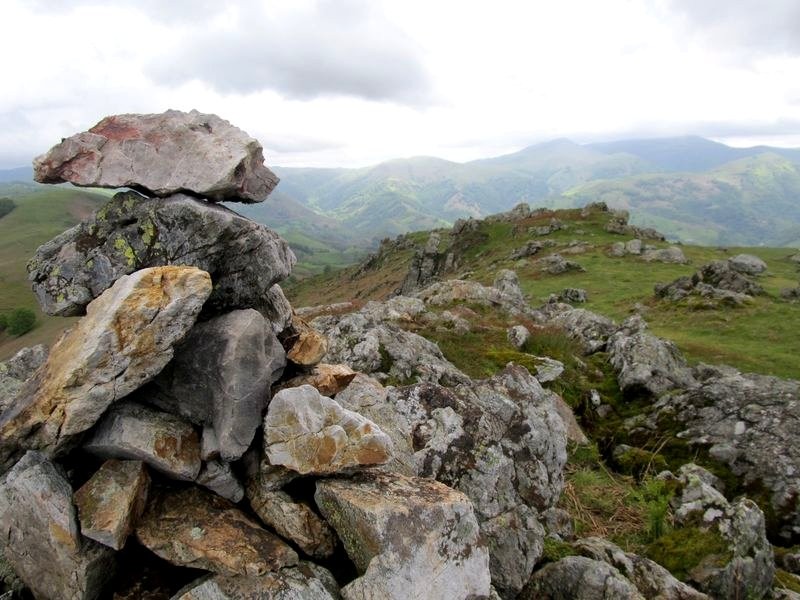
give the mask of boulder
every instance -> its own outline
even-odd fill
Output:
[[[732,268],[729,261],[714,261],[701,267],[699,271],[693,276],[692,280],[695,285],[699,283],[704,283],[716,288],[753,296],[763,294],[764,292],[763,288],[746,275]]]
[[[315,499],[323,514],[336,530],[361,576],[341,589],[344,600],[425,598],[429,600],[462,600],[490,595],[489,557],[469,500],[465,495],[434,481],[387,473],[362,473],[351,479],[330,479],[318,481]]]
[[[578,422],[572,409],[560,396],[554,395],[553,401],[556,409],[564,425],[567,440],[578,445],[588,444],[589,440],[583,431]]]
[[[604,562],[615,568],[632,583],[645,598],[656,598],[660,600],[708,600],[709,597],[675,578],[668,570],[649,559],[624,551],[614,544],[604,539],[596,537],[580,539],[573,544],[573,548],[582,555],[593,560]]]
[[[615,242],[609,247],[608,251],[608,255],[612,257],[622,257],[627,254],[625,242]]]
[[[123,114],[106,117],[89,130],[64,139],[45,154],[34,159],[34,179],[41,183],[72,183],[77,186],[138,189],[149,195],[164,197],[179,192],[186,192],[216,201],[262,202],[278,183],[278,178],[264,165],[263,148],[256,140],[216,115],[170,110],[160,114]]]
[[[230,463],[218,460],[212,460],[203,464],[200,472],[197,477],[196,483],[205,487],[220,496],[235,503],[240,502],[244,496],[244,488],[232,470]]]
[[[563,488],[563,469],[566,462],[566,439],[563,422],[554,404],[554,394],[544,389],[524,368],[513,364],[491,379],[468,382],[451,389],[428,383],[398,388],[383,388],[376,382],[360,374],[336,399],[346,407],[358,411],[374,421],[393,439],[394,456],[385,468],[405,474],[434,478],[466,494],[472,502],[491,556],[492,582],[505,597],[513,597],[525,584],[542,553],[545,532],[539,521],[539,514],[556,504]]]
[[[519,282],[517,274],[513,271],[505,269],[497,273],[492,286],[503,294],[507,296],[515,303],[520,304],[524,304],[524,297]]]
[[[305,503],[294,501],[286,492],[279,490],[270,490],[255,480],[247,487],[247,495],[252,509],[266,525],[270,526],[280,535],[296,544],[302,551],[310,556],[320,559],[330,557],[333,553],[338,539],[328,524]]]
[[[733,370],[711,371],[703,377],[698,386],[683,392],[665,397],[655,404],[648,422],[655,428],[659,419],[667,419],[681,427],[680,437],[692,446],[706,448],[711,457],[726,465],[745,487],[752,489],[764,488],[771,515],[771,526],[778,535],[788,540],[800,537],[800,514],[795,501],[800,494],[800,474],[797,469],[800,459],[800,450],[795,442],[800,434],[800,382],[753,374],[741,374]]]
[[[783,299],[793,303],[800,301],[800,286],[793,288],[784,288],[780,290],[780,297]]]
[[[543,271],[553,275],[558,275],[572,271],[585,272],[585,269],[578,263],[564,259],[560,254],[555,253],[535,261]]]
[[[748,254],[740,254],[728,259],[728,263],[733,270],[743,274],[753,276],[762,274],[768,269],[767,265],[763,260],[756,256]]]
[[[27,453],[5,476],[0,485],[0,548],[7,562],[38,599],[93,600],[100,598],[114,574],[114,555],[112,550],[95,542],[81,537],[75,508],[72,502],[72,489],[62,470],[40,453],[31,451]]]
[[[321,474],[333,473],[358,467],[385,463],[390,458],[392,450],[391,440],[375,423],[355,412],[344,409],[335,401],[322,395],[313,387],[306,385],[297,388],[284,389],[277,393],[270,403],[264,423],[264,443],[265,453],[271,464],[285,466],[302,474],[314,473]]]
[[[313,367],[309,373],[300,374],[289,380],[281,383],[279,389],[298,387],[302,385],[310,385],[315,388],[324,396],[332,397],[348,386],[357,373],[345,365],[321,363]]]
[[[120,279],[88,307],[87,315],[55,344],[46,362],[20,392],[12,406],[0,415],[0,462],[6,465],[25,448],[43,449],[50,452],[59,450],[75,436],[92,427],[111,404],[131,393],[157,375],[172,358],[175,346],[189,331],[211,290],[211,281],[207,273],[196,268],[170,266],[145,269]]]
[[[298,566],[284,568],[276,572],[269,572],[259,577],[252,577],[216,575],[204,577],[186,586],[175,595],[171,600],[339,600],[338,587],[332,575],[321,567],[309,562],[302,562]]]
[[[681,248],[677,246],[672,246],[662,249],[653,249],[644,251],[640,257],[646,262],[657,262],[677,264],[687,264],[689,261],[685,256]]]
[[[532,357],[536,371],[534,375],[540,383],[548,383],[557,380],[565,370],[565,365],[561,362],[552,358],[530,355]]]
[[[270,388],[282,374],[286,361],[286,354],[270,325],[260,313],[252,308],[234,311],[195,325],[180,345],[175,348],[175,358],[154,381],[157,392],[146,391],[141,395],[164,410],[181,416],[197,424],[213,427],[221,458],[230,461],[238,459],[251,444],[270,396]]]
[[[507,334],[507,339],[512,346],[518,350],[522,349],[531,337],[530,331],[524,325],[517,325],[508,329]]]
[[[445,256],[439,253],[440,237],[438,233],[432,232],[429,237],[424,248],[419,249],[414,253],[409,270],[400,288],[400,293],[407,296],[415,290],[425,287],[434,281],[443,270],[445,260]]]
[[[548,324],[561,328],[573,339],[579,343],[586,355],[604,350],[609,337],[616,331],[617,325],[606,317],[585,309],[575,309],[566,304],[557,303],[544,306],[544,312]]]
[[[80,528],[83,535],[115,550],[121,550],[145,507],[150,483],[150,478],[143,463],[138,461],[121,461],[112,459],[105,462],[101,467],[74,495],[80,521]]]
[[[633,239],[624,243],[624,249],[626,254],[640,255],[642,253],[643,247],[642,241],[639,239]]]
[[[85,450],[100,457],[136,460],[140,460],[157,470],[173,478],[192,482],[198,475],[201,469],[199,436],[193,427],[178,417],[132,402],[122,402],[107,412],[83,444]]]
[[[326,354],[328,345],[326,337],[310,326],[302,319],[296,316],[292,318],[291,327],[292,332],[284,341],[288,349],[287,358],[296,365],[309,368],[318,364]]]
[[[564,288],[559,295],[559,300],[568,303],[585,303],[588,299],[588,295],[585,289],[579,288]]]
[[[556,562],[548,564],[534,574],[529,583],[518,597],[518,600],[645,600],[634,585],[615,568],[608,563],[580,556],[569,556]]]
[[[42,310],[48,314],[62,316],[81,315],[90,301],[100,295],[122,276],[144,268],[166,265],[191,265],[209,272],[215,285],[205,311],[210,314],[228,311],[237,308],[254,308],[268,315],[281,313],[281,306],[275,306],[282,296],[272,286],[289,275],[296,259],[286,242],[270,229],[247,219],[226,208],[180,194],[161,200],[143,198],[134,192],[120,193],[87,220],[40,246],[28,264],[28,275]]]
[[[537,254],[544,246],[541,241],[529,241],[523,246],[513,251],[509,258],[512,260],[517,260]]]
[[[33,347],[23,348],[16,353],[12,358],[0,363],[0,414],[7,409],[21,390],[25,382],[32,377],[35,372],[46,361],[48,354],[48,348],[42,344]]]
[[[163,490],[153,496],[136,530],[137,539],[146,548],[175,565],[201,569],[225,575],[261,576],[268,572],[274,572],[285,567],[297,565],[299,561],[297,554],[280,539],[262,528],[228,501],[195,487],[175,491]]]

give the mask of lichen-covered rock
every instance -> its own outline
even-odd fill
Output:
[[[676,246],[672,246],[662,249],[653,249],[644,251],[641,255],[642,260],[646,262],[657,262],[677,264],[686,264],[689,262],[680,247]]]
[[[564,288],[559,295],[559,300],[568,303],[585,303],[588,299],[588,295],[585,289],[579,288]]]
[[[46,362],[26,384],[10,407],[0,415],[0,463],[7,465],[23,449],[30,448],[57,451],[74,437],[93,426],[110,405],[131,393],[157,375],[172,358],[175,345],[188,333],[211,290],[211,281],[207,273],[193,267],[170,266],[145,269],[120,279],[88,307],[88,315],[55,344]]]
[[[604,539],[596,537],[580,539],[573,544],[573,548],[585,557],[604,562],[615,568],[630,581],[645,598],[654,598],[660,600],[709,600],[707,595],[678,580],[664,568],[651,560],[632,553],[625,552],[614,544]]]
[[[580,556],[570,556],[546,565],[535,573],[526,587],[518,597],[519,600],[645,600],[634,585],[615,568],[607,563]]]
[[[322,395],[313,387],[305,385],[298,388],[284,389],[277,393],[270,403],[264,422],[264,443],[265,453],[271,464],[284,466],[302,474],[323,474],[334,473],[358,467],[385,463],[391,457],[392,445],[390,438],[373,422],[357,413],[343,408],[336,401]]]
[[[80,528],[83,535],[115,550],[121,550],[145,507],[150,483],[150,478],[143,463],[138,461],[107,460],[101,467],[74,495],[80,521]]]
[[[262,202],[278,183],[278,179],[263,163],[263,147],[255,140],[217,115],[169,110],[160,114],[123,114],[106,117],[89,130],[64,139],[45,154],[34,159],[34,179],[41,183],[72,183],[79,186],[138,189],[155,196],[167,196],[179,192],[187,192],[217,201]]]
[[[472,502],[483,534],[489,546],[493,584],[507,597],[513,597],[525,584],[542,553],[544,530],[538,519],[538,511],[543,511],[556,504],[563,488],[563,469],[566,462],[566,438],[563,423],[553,402],[554,394],[547,391],[522,367],[510,364],[500,375],[483,381],[471,381],[451,389],[428,383],[399,388],[382,388],[378,383],[360,375],[336,399],[346,407],[359,412],[376,422],[393,439],[394,457],[385,467],[402,473],[434,478],[466,494]]]
[[[386,473],[362,473],[351,479],[330,479],[318,481],[315,499],[323,514],[336,530],[361,576],[341,589],[345,600],[425,598],[429,600],[463,600],[490,595],[489,557],[486,548],[481,541],[479,529],[469,500],[465,495],[434,481]]]
[[[112,550],[95,542],[81,537],[75,508],[72,502],[72,489],[62,470],[39,452],[28,452],[5,476],[0,485],[0,549],[6,561],[38,599],[93,600],[100,598],[114,574],[114,555]]]
[[[681,353],[673,343],[646,332],[643,325],[639,331],[626,328],[627,321],[608,341],[609,359],[617,374],[620,389],[627,394],[636,394],[643,393],[651,397],[656,398],[668,391],[676,389],[687,389],[696,385],[693,375]]]
[[[537,240],[533,240],[528,242],[523,246],[514,250],[510,256],[510,260],[517,260],[537,254],[544,246],[542,242]]]
[[[517,325],[508,329],[507,334],[507,339],[512,346],[517,349],[522,349],[531,337],[530,331],[524,325]]]
[[[353,380],[357,373],[347,366],[323,363],[320,363],[313,367],[310,372],[301,374],[281,383],[279,389],[298,387],[302,385],[310,385],[315,388],[324,396],[333,397],[342,390]]]
[[[767,269],[767,265],[763,260],[756,256],[748,254],[740,254],[728,259],[728,263],[732,269],[741,273],[752,276],[764,273]]]
[[[247,496],[253,510],[265,524],[271,527],[284,538],[290,540],[308,555],[317,558],[326,558],[333,554],[336,544],[336,536],[326,522],[320,517],[306,504],[294,501],[286,492],[279,490],[270,490],[265,486],[259,485],[257,478],[247,487]]]
[[[797,508],[797,499],[800,494],[800,473],[796,467],[800,462],[800,450],[795,442],[800,434],[800,382],[753,374],[743,374],[730,370],[712,371],[702,378],[700,385],[681,393],[662,398],[644,423],[645,427],[657,428],[658,419],[667,419],[683,428],[678,436],[693,446],[706,448],[711,456],[727,466],[750,489],[764,488],[771,508],[772,524],[778,534],[789,540],[800,535],[800,513]]]
[[[42,310],[51,315],[67,316],[83,314],[87,304],[101,294],[122,276],[144,268],[166,265],[191,265],[207,271],[213,280],[214,288],[205,311],[212,315],[238,308],[254,308],[269,316],[282,312],[281,294],[271,288],[289,275],[296,259],[286,242],[270,229],[247,219],[226,208],[180,194],[162,200],[143,198],[134,192],[118,193],[91,217],[41,246],[28,264],[28,275]]]
[[[164,410],[180,415],[194,423],[213,427],[221,458],[229,461],[238,459],[251,444],[270,396],[270,388],[281,375],[286,364],[286,354],[270,325],[257,310],[246,309],[232,312],[195,325],[180,345],[175,348],[175,358],[153,382],[159,393],[148,391],[141,394]]]
[[[576,309],[566,304],[555,303],[546,305],[543,309],[548,324],[561,328],[572,338],[580,344],[585,354],[591,354],[605,349],[609,336],[613,334],[617,328],[616,324],[606,317],[585,309]]]
[[[175,595],[171,600],[339,600],[339,590],[334,578],[328,571],[310,562],[302,562],[297,566],[284,568],[275,572],[269,572],[259,577],[228,576],[216,575],[205,577],[186,586]]]
[[[474,281],[454,279],[435,283],[421,290],[414,293],[414,297],[422,300],[425,305],[437,306],[448,305],[460,302],[473,302],[486,306],[498,308],[512,315],[524,315],[537,321],[539,317],[538,313],[519,300],[520,296],[516,294],[510,294],[495,287],[488,287]]]
[[[578,263],[565,259],[559,253],[555,253],[537,260],[534,262],[538,265],[540,269],[552,275],[558,275],[573,271],[581,272],[585,272],[585,269]]]
[[[141,460],[157,470],[173,478],[192,481],[197,477],[201,469],[199,436],[193,427],[178,417],[132,402],[125,402],[117,405],[107,412],[83,444],[84,449],[93,454],[106,458]]]
[[[524,304],[524,297],[520,287],[519,280],[516,272],[507,269],[503,269],[497,273],[493,282],[493,287],[509,297],[515,303],[520,304]]]
[[[23,348],[16,353],[12,358],[0,363],[0,413],[7,409],[21,390],[25,382],[32,377],[38,368],[46,361],[48,354],[48,348],[42,344],[33,347]]]
[[[400,288],[400,293],[407,296],[415,290],[422,288],[432,283],[437,276],[443,271],[445,260],[445,256],[438,251],[441,240],[438,233],[434,232],[430,235],[424,247],[417,250],[412,258],[409,270]]]
[[[141,544],[162,558],[176,565],[202,569],[225,575],[261,576],[270,571],[277,571],[284,567],[297,565],[299,561],[296,553],[276,536],[263,529],[228,501],[195,487],[175,491],[164,490],[154,494],[136,530],[136,536]]]
[[[728,549],[725,556],[711,556],[704,560],[689,573],[692,581],[712,598],[751,598],[755,600],[767,597],[772,590],[775,568],[772,548],[766,537],[764,514],[754,502],[743,497],[730,504],[722,494],[708,483],[711,479],[702,475],[703,469],[694,465],[687,469],[682,469],[678,478],[681,487],[673,500],[676,525],[698,527],[702,530],[713,532],[724,540]]]
[[[746,275],[732,268],[730,261],[713,261],[703,266],[693,277],[693,281],[695,285],[700,282],[705,283],[713,287],[744,294],[751,296],[759,295],[764,293],[763,288]]]

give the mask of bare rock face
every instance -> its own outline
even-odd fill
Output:
[[[21,390],[24,384],[46,360],[48,355],[48,349],[43,345],[38,345],[33,347],[23,348],[12,357],[4,362],[0,362],[0,413],[7,409]]]
[[[83,535],[115,550],[119,550],[124,546],[128,536],[132,532],[136,522],[144,510],[150,483],[150,479],[144,464],[138,461],[107,460],[101,467],[73,496],[78,510],[81,531]]]
[[[277,393],[270,403],[264,423],[264,444],[266,456],[273,465],[281,465],[303,474],[313,473],[318,474],[334,473],[356,467],[385,463],[391,457],[392,447],[391,440],[375,423],[357,413],[344,409],[335,401],[322,395],[313,387],[306,385],[297,388],[284,389]]]
[[[150,400],[164,410],[180,415],[197,424],[213,427],[219,452],[223,459],[230,461],[240,458],[251,444],[270,396],[270,387],[282,374],[286,361],[285,352],[269,324],[257,310],[248,309],[234,311],[196,325],[175,350],[175,358],[153,382],[158,391]]]
[[[192,265],[208,272],[215,284],[205,312],[211,315],[237,308],[254,308],[268,315],[285,313],[285,298],[272,286],[289,276],[296,259],[286,242],[273,231],[226,208],[180,194],[163,199],[147,199],[132,191],[118,194],[91,217],[41,246],[28,264],[28,276],[43,311],[51,315],[66,316],[81,315],[90,301],[101,294],[122,276],[144,268],[165,265]]]
[[[489,559],[487,550],[481,541],[479,529],[469,500],[465,495],[435,481],[386,473],[362,473],[351,479],[330,479],[318,481],[315,499],[323,514],[337,531],[361,576],[342,589],[342,597],[348,600],[425,598],[429,600],[460,600],[488,596],[490,591]]]
[[[645,600],[637,588],[614,567],[607,563],[580,556],[570,556],[547,565],[535,573],[530,582],[519,596],[519,600]]]
[[[299,564],[298,556],[291,548],[274,535],[263,529],[228,501],[196,488],[188,488],[178,491],[163,491],[155,496],[149,505],[136,530],[136,535],[141,544],[162,558],[176,565],[202,569],[225,575],[261,576],[268,572]]]
[[[199,436],[193,427],[178,417],[131,402],[124,402],[114,407],[104,416],[90,436],[84,443],[84,448],[91,453],[106,458],[130,459],[143,461],[155,469],[173,478],[189,481],[193,481],[198,475],[201,468]]]
[[[345,365],[338,365],[334,364],[320,363],[314,367],[309,373],[299,375],[281,384],[281,389],[285,388],[298,387],[302,385],[310,385],[315,388],[324,396],[332,397],[344,389],[355,377],[357,373]]]
[[[72,502],[72,489],[61,469],[38,452],[28,452],[5,477],[0,486],[0,548],[6,560],[38,599],[94,600],[100,597],[114,573],[114,561],[113,550],[81,537],[75,508]]]
[[[176,594],[172,600],[336,600],[340,599],[338,587],[332,574],[321,567],[309,562],[304,562],[295,567],[288,567],[276,572],[269,572],[259,577],[237,577],[218,575],[203,578],[187,586]]]
[[[0,416],[0,462],[6,463],[26,447],[57,451],[74,436],[92,427],[110,405],[137,389],[158,374],[173,356],[173,348],[188,332],[212,289],[209,274],[194,267],[169,266],[145,269],[120,279],[105,293],[89,305],[87,315],[54,346],[47,361],[19,394],[13,405]]]
[[[179,192],[186,192],[218,201],[262,202],[278,183],[278,179],[263,163],[263,147],[255,140],[217,115],[169,110],[161,114],[121,114],[107,117],[87,131],[71,136],[34,161],[34,179],[41,183],[72,183],[79,186],[138,189],[150,195],[164,197]]]

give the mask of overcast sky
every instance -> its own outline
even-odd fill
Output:
[[[698,134],[736,145],[769,144],[800,147],[800,2],[796,0],[475,0],[294,0],[288,1],[247,0],[1,0],[0,15],[4,81],[0,94],[0,168],[24,165],[63,137],[88,128],[106,115],[127,112],[160,112],[169,108],[217,113],[262,141],[269,164],[300,166],[361,166],[400,156],[433,155],[458,161],[504,153],[560,136],[583,142],[622,138]]]

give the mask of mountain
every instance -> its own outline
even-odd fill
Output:
[[[33,171],[31,167],[17,167],[19,168],[6,169],[4,170],[0,169],[0,183],[18,182],[23,183],[29,183],[33,181]]]

